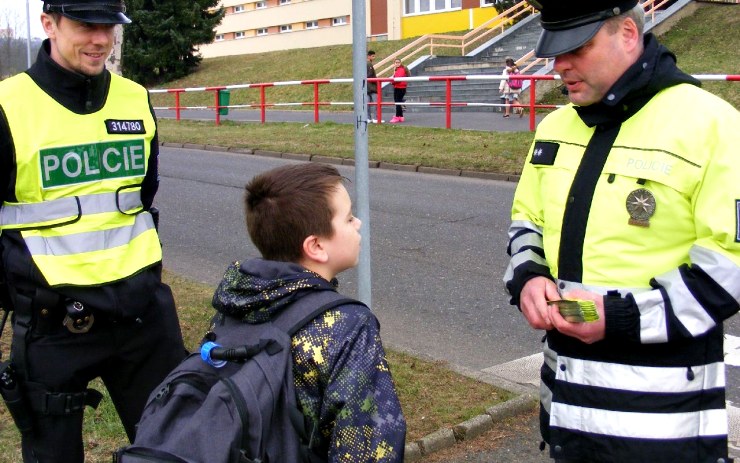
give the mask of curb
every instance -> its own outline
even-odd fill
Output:
[[[161,142],[160,146],[218,152],[243,154],[309,162],[317,162],[336,165],[355,165],[354,159],[336,157],[321,155],[314,155],[302,153],[286,153],[274,151],[239,147],[232,147],[203,144]],[[427,174],[443,175],[488,180],[518,182],[520,176],[516,174],[464,170],[451,168],[443,168],[427,166],[392,163],[376,161],[368,161],[368,167],[372,169],[379,169]]]
[[[405,461],[409,462],[420,461],[423,457],[440,450],[452,447],[459,442],[470,440],[493,428],[495,423],[502,420],[528,411],[534,408],[538,397],[530,391],[487,409],[485,414],[476,416],[451,428],[443,428],[406,445],[405,450]]]
[[[450,428],[443,428],[405,445],[405,461],[410,462],[418,461],[434,452],[454,446],[459,442],[470,440],[493,428],[496,423],[507,418],[526,412],[535,408],[539,399],[537,391],[525,386],[507,380],[490,373],[471,369],[457,365],[447,365],[451,370],[466,377],[495,386],[516,396],[506,401],[486,409],[485,413],[469,419]]]

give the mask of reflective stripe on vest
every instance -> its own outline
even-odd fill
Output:
[[[155,229],[151,214],[139,214],[132,226],[114,228],[108,230],[94,231],[75,234],[51,237],[47,236],[29,236],[24,240],[31,254],[35,256],[44,255],[61,256],[78,254],[104,250],[124,246],[136,237],[149,230]]]
[[[37,228],[64,224],[78,219],[83,215],[120,211],[130,215],[134,209],[143,207],[139,190],[120,194],[108,193],[78,197],[66,197],[40,203],[25,204],[15,203],[5,203],[0,211],[0,226],[4,229],[13,229],[29,227]]]

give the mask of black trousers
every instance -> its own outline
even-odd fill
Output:
[[[403,117],[403,108],[401,103],[403,103],[406,92],[406,88],[394,88],[394,100],[396,104],[395,107],[395,113],[396,117]]]
[[[149,394],[184,357],[186,353],[172,294],[168,286],[161,284],[156,290],[144,315],[138,319],[115,320],[98,313],[90,332],[74,335],[58,322],[41,334],[38,327],[31,330],[26,348],[28,379],[26,388],[29,395],[46,392],[75,393],[85,391],[90,381],[100,376],[108,391],[130,441],[134,440],[135,428]],[[47,414],[34,408],[34,432],[22,437],[23,460],[27,463],[84,463],[82,434],[83,411],[69,414]]]

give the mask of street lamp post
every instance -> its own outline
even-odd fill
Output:
[[[30,68],[31,66],[31,44],[30,19],[29,4],[29,0],[26,0],[26,13],[27,45],[27,67]]]

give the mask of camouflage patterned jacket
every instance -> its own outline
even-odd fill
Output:
[[[378,462],[386,463],[403,461],[406,430],[406,424],[387,363],[380,337],[378,321],[368,308],[357,305],[348,305],[332,309],[310,322],[293,337],[294,380],[298,401],[305,416],[318,425],[321,439],[316,451],[322,455],[328,455],[328,461],[347,463]],[[336,289],[336,280],[330,282],[297,264],[254,259],[241,264],[235,263],[228,268],[213,298],[213,304],[218,312],[243,319],[246,323],[260,323],[269,319],[287,305],[313,289]]]

